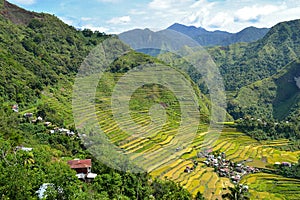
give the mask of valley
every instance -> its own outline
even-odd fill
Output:
[[[185,200],[224,199],[235,192],[240,193],[240,199],[300,199],[300,91],[299,87],[300,19],[282,22],[270,28],[249,27],[237,33],[217,31],[211,32],[201,28],[175,24],[163,31],[155,31],[136,29],[116,36],[88,29],[81,30],[66,24],[53,15],[28,11],[6,1],[0,0],[0,173],[0,199],[40,199],[37,194],[43,185],[49,185],[45,199],[125,199],[181,199]],[[96,174],[93,180],[83,179],[67,164],[72,160],[76,161],[89,160],[88,171]],[[175,43],[164,42],[163,52],[146,47],[154,41],[157,47],[165,36]],[[185,40],[176,41],[176,34],[167,31],[175,30],[192,37]],[[212,66],[209,71],[195,69],[191,60],[200,63],[202,67]],[[223,93],[213,93],[209,84],[220,86]],[[226,97],[225,105],[217,104],[214,98]],[[196,47],[179,46],[185,42],[191,45],[197,43]],[[222,115],[223,119],[214,118],[213,112]],[[167,52],[168,47],[173,47],[179,52]],[[214,76],[214,66],[222,77]],[[130,45],[123,43],[125,37]],[[145,48],[137,49],[145,43]],[[204,47],[195,48],[201,43]]]

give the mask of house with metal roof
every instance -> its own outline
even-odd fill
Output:
[[[77,172],[76,176],[80,179],[85,181],[89,181],[93,179],[98,175],[96,174],[91,172],[92,164],[92,163],[91,159],[79,160],[81,159],[75,159],[67,162],[71,169],[73,169]]]

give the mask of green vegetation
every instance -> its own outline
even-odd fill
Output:
[[[298,58],[300,50],[299,44],[300,36],[298,29],[300,22],[300,20],[295,20],[293,21],[283,22],[276,25],[261,39],[256,42],[246,44],[244,43],[239,43],[224,47],[213,47],[208,50],[217,64],[220,68],[220,71],[224,78],[226,90],[230,91],[234,91],[238,90],[242,87],[248,85],[264,78],[266,78],[274,74],[288,64]]]
[[[276,173],[285,177],[291,178],[300,179],[300,160],[299,158],[298,163],[294,164],[296,163],[290,164],[292,163],[288,163],[285,165],[274,165],[274,169],[276,170],[275,174]]]
[[[300,182],[299,179],[286,178],[281,176],[277,175],[263,173],[259,173],[257,174],[253,174],[249,175],[242,180],[240,183],[249,185],[250,199],[274,199],[278,200],[285,199],[299,199],[300,195],[299,190],[299,186]]]
[[[32,13],[19,8],[7,2],[1,1],[0,20],[0,64],[1,68],[0,81],[0,101],[1,105],[0,114],[0,149],[1,153],[0,170],[0,189],[1,199],[38,199],[36,191],[46,182],[54,185],[47,190],[47,199],[192,199],[191,195],[184,188],[169,180],[162,180],[152,179],[148,174],[133,174],[112,169],[97,161],[85,148],[77,134],[71,137],[67,135],[56,133],[50,134],[50,129],[57,127],[66,127],[74,131],[71,103],[72,85],[79,66],[90,50],[110,36],[89,30],[80,31],[65,24],[55,17],[47,14]],[[89,184],[78,180],[74,172],[66,163],[72,158],[92,158],[93,172],[98,174],[94,181]],[[123,60],[117,59],[111,69],[114,73],[127,71],[124,66],[136,67],[139,62],[133,59],[139,59],[145,63],[151,62],[151,58],[132,52],[124,56]],[[32,120],[39,116],[45,121],[50,121],[53,125],[48,127],[41,123],[33,123]],[[32,151],[15,150],[18,145],[34,148]],[[12,111],[12,106],[18,103],[19,113]],[[24,113],[33,113],[33,118],[23,118]],[[119,67],[125,70],[120,71]]]
[[[248,189],[247,189],[242,185],[236,185],[233,187],[229,187],[230,193],[225,193],[227,194],[222,195],[222,198],[230,200],[247,200],[251,199],[249,197]]]
[[[47,14],[32,13],[13,6],[6,1],[5,7],[1,9],[4,14],[0,16],[0,26],[2,27],[0,33],[0,64],[1,68],[0,87],[0,102],[18,103],[21,110],[31,107],[42,95],[42,91],[48,87],[52,90],[60,90],[59,86],[64,85],[70,85],[75,74],[83,59],[94,46],[102,41],[108,36],[96,32],[91,35],[85,34],[85,31],[79,31],[65,24],[55,17]],[[18,21],[18,15],[22,15],[21,21]]]
[[[225,78],[225,85],[231,96],[228,111],[235,118],[245,117],[247,120],[219,123],[232,128],[225,128],[218,139],[214,139],[214,131],[207,132],[210,105],[207,88],[200,75],[183,59],[165,52],[158,59],[130,50],[111,64],[98,84],[96,94],[96,113],[99,125],[112,142],[133,158],[137,159],[142,152],[146,155],[156,152],[158,156],[147,156],[144,164],[150,173],[136,174],[112,169],[101,163],[87,151],[75,129],[72,113],[72,86],[77,72],[82,61],[95,46],[111,36],[89,30],[80,31],[63,23],[54,16],[29,12],[16,7],[4,1],[0,1],[0,51],[0,172],[0,189],[1,199],[38,199],[36,192],[43,183],[50,183],[54,185],[47,192],[47,199],[193,199],[215,199],[227,194],[234,194],[227,189],[233,186],[228,178],[218,176],[214,169],[204,165],[197,154],[204,149],[212,149],[214,153],[225,152],[228,159],[234,162],[246,162],[247,165],[267,170],[268,173],[251,174],[244,177],[240,182],[249,186],[250,198],[256,199],[271,198],[299,199],[299,179],[299,163],[289,168],[269,168],[277,162],[297,163],[299,159],[299,90],[294,79],[299,77],[299,62],[296,58],[299,53],[299,31],[295,31],[299,25],[299,20],[278,24],[262,39],[254,43],[241,43],[223,47],[208,48]],[[200,124],[191,144],[184,147],[182,152],[175,148],[173,154],[178,153],[178,157],[164,156],[163,149],[175,143],[174,139],[180,127],[181,108],[179,99],[167,88],[158,84],[146,84],[136,89],[129,100],[130,117],[122,122],[133,122],[139,125],[139,131],[146,132],[145,137],[133,137],[131,133],[121,129],[114,117],[110,106],[114,89],[126,72],[140,65],[151,64],[164,64],[169,63],[190,82],[199,102]],[[93,172],[99,174],[91,184],[79,181],[66,162],[75,158],[91,158],[93,162]],[[160,129],[155,126],[150,126],[156,119],[149,116],[155,105],[163,106],[166,116],[165,121]],[[74,136],[49,132],[55,128],[68,128],[76,133]],[[92,116],[83,112],[89,107],[83,103],[78,108],[83,114],[81,123],[88,122]],[[48,127],[41,122],[32,122],[39,116],[53,124]],[[15,150],[20,145],[33,148],[32,151]],[[195,170],[189,173],[184,172],[187,166],[194,166]],[[19,104],[19,113],[12,111],[13,104]],[[34,113],[32,118],[23,117],[25,113]],[[207,143],[203,143],[204,139],[209,139]],[[190,75],[191,79],[181,71]],[[236,127],[245,134],[233,128]]]
[[[15,145],[16,141],[15,135],[8,135],[1,132],[0,137],[0,149],[1,153],[0,170],[0,187],[1,199],[38,199],[36,192],[43,183],[50,183],[54,185],[46,194],[48,199],[148,199],[191,199],[191,195],[184,189],[180,186],[169,180],[152,180],[150,176],[146,174],[132,174],[111,169],[100,163],[91,155],[85,149],[80,139],[76,136],[71,137],[60,133],[49,134],[49,130],[42,123],[34,124],[25,121],[17,123],[16,117],[6,118],[1,119],[1,129],[6,128],[13,133],[13,127],[22,135],[22,145],[33,148],[32,151],[17,150]],[[78,180],[74,171],[67,165],[67,161],[73,158],[92,158],[93,162],[93,172],[99,174],[91,184],[89,184]],[[14,126],[7,126],[11,120],[13,120]]]
[[[282,150],[278,147],[286,146],[291,142],[285,139],[259,142],[244,134],[239,132],[232,128],[226,128],[221,134],[218,140],[211,144],[203,144],[198,141],[203,141],[203,136],[209,137],[208,133],[199,134],[199,138],[196,138],[187,152],[180,159],[167,162],[154,170],[151,175],[159,177],[166,177],[179,183],[195,195],[200,191],[206,199],[220,199],[222,195],[231,192],[226,188],[234,186],[229,179],[230,178],[219,177],[212,167],[208,167],[202,162],[206,159],[197,158],[197,153],[204,149],[211,148],[215,153],[219,152],[223,152],[226,154],[226,158],[236,163],[243,163],[248,166],[255,167],[260,169],[267,170],[270,176],[275,173],[269,166],[273,166],[277,162],[286,162],[295,163],[298,161],[299,151],[292,152],[288,150]],[[241,183],[249,186],[250,193],[256,194],[251,186],[252,182],[248,181],[248,175],[241,179]],[[185,173],[184,170],[187,166],[193,166],[193,160],[199,161],[199,165],[190,173]],[[294,198],[292,194],[289,193],[281,195],[286,199]],[[286,179],[287,181],[291,180],[292,187],[298,187],[296,183],[292,184],[292,179]],[[282,188],[287,190],[291,185],[283,185]],[[261,199],[263,196],[260,192],[256,198]],[[279,175],[276,179],[283,179],[282,175]],[[272,196],[272,191],[268,195]],[[299,196],[299,193],[294,194]]]
[[[249,118],[244,118],[246,119],[241,119],[237,121],[236,126],[240,131],[244,132],[248,135],[257,140],[278,139],[287,138],[285,139],[290,139],[291,141],[300,139],[299,125],[300,124],[296,121],[289,122],[287,121],[276,123],[273,121],[268,121],[259,119]]]
[[[299,108],[300,94],[300,89],[297,87],[295,79],[300,76],[300,62],[296,60],[290,63],[277,73],[270,77],[256,82],[250,85],[241,88],[238,92],[237,96],[229,102],[229,113],[236,119],[246,116],[250,116],[258,118],[270,119],[279,120],[288,119],[292,120],[293,118],[297,117]]]

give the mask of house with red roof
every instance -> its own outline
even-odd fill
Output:
[[[75,160],[70,160],[66,163],[70,166],[70,168],[75,170],[77,172],[76,176],[80,179],[87,181],[89,181],[97,176],[97,174],[91,172],[92,164],[92,163],[91,159],[79,160],[81,159],[73,159]]]

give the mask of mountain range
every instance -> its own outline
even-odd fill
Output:
[[[194,45],[193,41],[196,43],[192,38],[196,38],[200,35],[212,35],[208,38],[221,38],[220,35],[228,41],[230,39],[233,44],[225,46],[209,46],[205,47],[219,68],[224,80],[225,87],[229,94],[228,98],[230,103],[229,108],[236,106],[239,107],[236,102],[230,100],[233,93],[238,93],[249,85],[266,78],[274,76],[282,70],[286,68],[286,66],[298,59],[300,52],[300,48],[299,44],[300,40],[299,30],[300,24],[300,19],[279,23],[270,29],[259,29],[252,27],[247,28],[240,32],[235,34],[219,31],[209,32],[202,28],[190,27],[178,24],[175,24],[165,30],[154,32],[148,29],[143,30],[137,29],[126,32],[119,35],[120,39],[134,47],[140,46],[146,43],[150,44],[154,43],[156,48],[160,47],[157,41],[167,38],[174,41],[178,40],[186,43],[189,42]],[[205,93],[208,91],[201,79],[201,74],[197,74],[197,71],[193,70],[179,58],[174,57],[168,53],[150,49],[146,44],[141,52],[156,56],[160,53],[159,58],[165,61],[171,61],[170,64],[183,70],[190,75],[195,82],[199,84],[200,89]],[[251,115],[263,116],[258,113],[264,113],[263,117],[282,119],[290,115],[294,106],[290,105],[286,107],[286,111],[279,114],[277,110],[278,101],[274,99],[277,103],[272,104],[272,111],[274,106],[274,112],[264,112],[265,106],[256,106],[256,111],[254,112],[250,105],[244,105],[240,114],[236,114],[236,110],[230,113],[236,118],[250,113],[244,109],[252,110]],[[283,90],[277,90],[274,97],[283,92]],[[283,105],[288,102],[290,103],[294,101],[284,101],[279,105]],[[247,41],[245,38],[253,42],[233,42],[236,41]],[[288,84],[284,84],[289,88],[292,87]],[[185,34],[189,37],[184,37]],[[261,103],[270,105],[268,103]]]
[[[167,29],[176,31],[184,34],[187,35],[197,41],[200,45],[205,46],[225,46],[236,43],[241,42],[252,42],[262,38],[269,30],[269,28],[264,28],[248,27],[236,33],[231,33],[224,31],[216,30],[218,31],[208,31],[203,28],[199,27],[198,28],[194,26],[188,26],[177,23],[176,23],[167,28]]]
[[[242,42],[253,42],[264,37],[269,30],[269,28],[264,28],[248,27],[237,33],[231,33],[224,31],[208,31],[201,27],[197,28],[193,26],[187,26],[180,24],[176,23],[167,28],[167,29],[155,32],[148,29],[136,29],[124,32],[119,35],[120,39],[124,40],[126,42],[131,42],[133,48],[137,45],[132,43],[132,40],[136,42],[137,38],[141,39],[143,42],[147,41],[155,43],[153,36],[154,37],[160,38],[167,35],[169,39],[171,37],[179,37],[179,33],[189,37],[189,40],[193,40],[202,46],[227,46],[231,44]],[[186,37],[183,42],[186,42],[187,38]],[[181,35],[181,40],[176,40],[179,41],[183,40]]]
[[[102,34],[98,32],[94,33],[88,30],[79,31],[72,27],[65,24],[58,19],[50,15],[30,12],[15,6],[6,1],[1,1],[0,22],[2,27],[0,39],[1,43],[1,64],[2,68],[1,81],[1,98],[3,102],[10,101],[16,102],[26,107],[32,101],[36,101],[36,97],[40,97],[40,91],[47,86],[53,86],[58,84],[60,79],[70,80],[70,78],[63,75],[76,72],[77,68],[82,60],[94,46],[103,40]],[[261,38],[254,42],[235,43],[227,46],[211,46],[205,47],[218,67],[223,77],[226,90],[233,95],[238,93],[240,89],[257,81],[273,76],[281,70],[287,65],[297,59],[300,52],[299,44],[300,40],[299,30],[300,24],[300,19],[279,23],[270,29],[247,28],[240,32],[235,34],[228,33],[220,31],[209,32],[202,28],[190,27],[178,24],[173,25],[167,29],[158,32],[154,32],[148,29],[143,30],[137,29],[122,33],[118,36],[122,40],[129,43],[133,48],[147,45],[143,47],[148,49],[150,44],[159,47],[160,44],[156,42],[166,38],[182,41],[171,45],[175,50],[183,43],[187,43],[191,45],[196,45],[194,40],[189,37],[195,38],[202,34],[227,35],[225,37],[246,38],[245,33],[252,33],[250,32],[260,33],[254,37]],[[202,75],[198,75],[192,69],[186,68],[186,73],[188,73],[196,83],[201,81],[201,89],[205,88],[202,81],[197,80]],[[18,34],[19,37],[10,38],[14,34]],[[229,100],[233,99],[229,94]],[[189,34],[186,36],[182,33]]]

